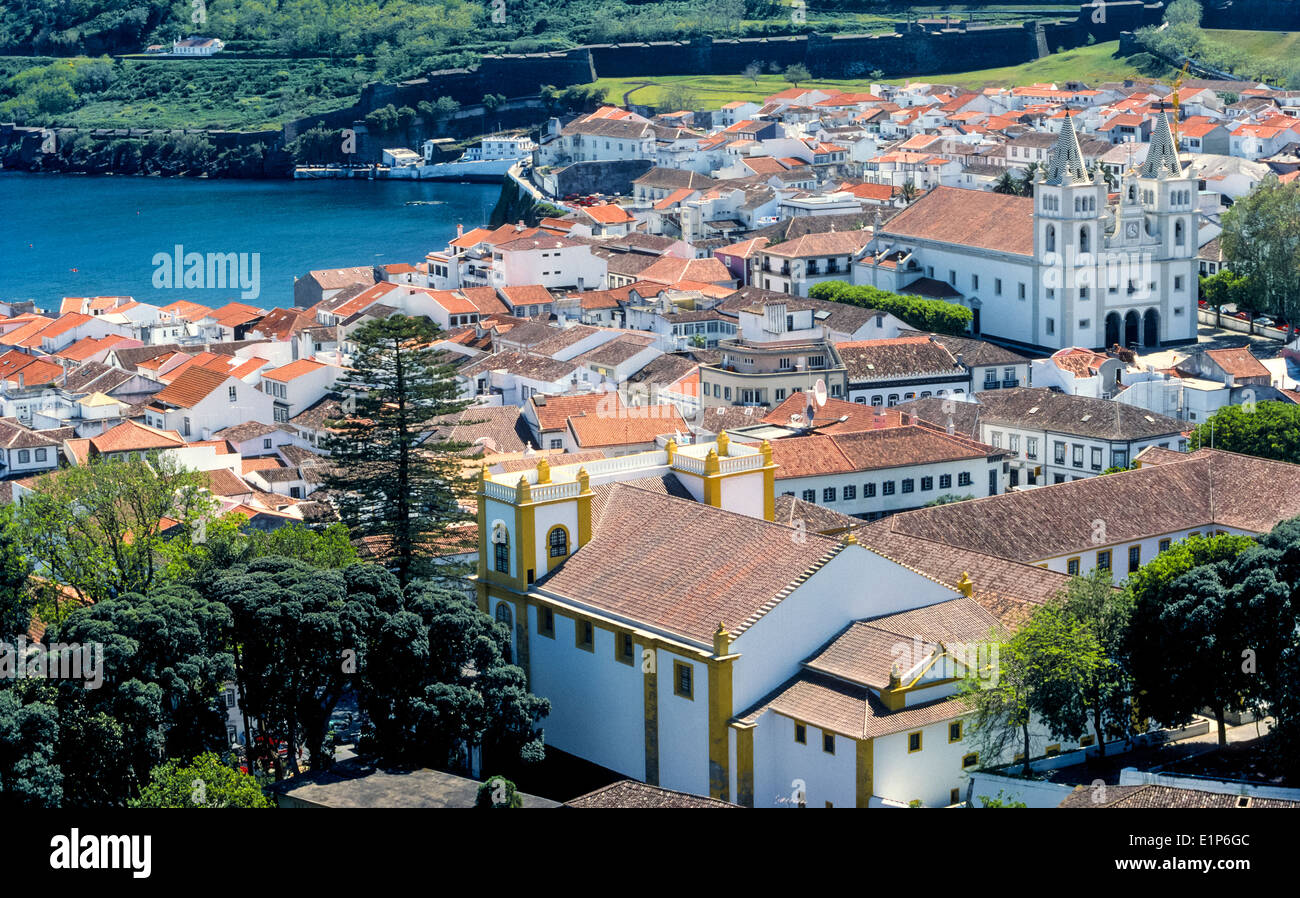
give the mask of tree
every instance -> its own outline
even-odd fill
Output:
[[[1225,711],[1238,706],[1243,691],[1250,686],[1241,669],[1241,650],[1249,648],[1240,604],[1234,600],[1218,563],[1237,556],[1253,543],[1246,537],[1224,535],[1211,538],[1191,537],[1176,544],[1130,575],[1126,584],[1132,611],[1123,647],[1126,668],[1131,672],[1135,704],[1140,714],[1163,723],[1178,723],[1209,707],[1218,719],[1220,744],[1226,744]]]
[[[673,82],[661,93],[658,108],[661,112],[666,113],[680,111],[690,111],[696,108],[698,101],[697,97],[685,82]]]
[[[217,505],[207,491],[207,474],[186,470],[169,458],[153,454],[148,460],[133,458],[123,461],[92,459],[89,463],[41,475],[19,509],[16,519],[26,551],[35,561],[37,573],[70,587],[85,599],[101,600],[128,593],[146,593],[162,580],[167,568],[200,551],[191,537],[201,536]]]
[[[992,188],[993,192],[1006,195],[1018,195],[1020,191],[1019,185],[1016,179],[1009,170],[1004,170],[997,180]]]
[[[226,646],[232,618],[226,605],[211,601],[188,587],[171,584],[147,594],[126,594],[77,609],[57,631],[58,642],[99,647],[103,688],[86,688],[76,683],[61,682],[58,700],[61,720],[83,720],[82,730],[67,727],[61,735],[61,757],[67,795],[74,802],[120,804],[147,779],[151,769],[169,756],[191,756],[227,746],[226,711],[219,701],[226,683],[234,678],[233,658]],[[108,761],[96,761],[105,732],[114,746]]]
[[[754,61],[745,66],[741,74],[745,79],[750,80],[756,88],[759,80],[764,70],[761,61]]]
[[[900,188],[899,194],[905,205],[910,205],[917,197],[919,192],[915,182],[909,179]]]
[[[1187,25],[1197,27],[1201,24],[1202,8],[1198,0],[1173,0],[1165,10],[1164,20],[1172,26]]]
[[[210,595],[230,608],[237,680],[245,711],[263,723],[264,735],[287,743],[289,763],[295,767],[300,745],[308,752],[313,769],[329,768],[334,758],[325,746],[329,717],[343,693],[368,662],[370,644],[383,618],[397,609],[401,593],[392,575],[375,565],[354,565],[338,570],[322,570],[292,559],[267,557],[219,577],[210,585]]]
[[[1033,196],[1034,186],[1034,180],[1040,166],[1038,162],[1030,162],[1025,168],[1023,175],[1018,181],[1017,191],[1020,196]]]
[[[349,385],[356,408],[347,418],[331,423],[332,432],[325,442],[332,462],[323,482],[337,496],[340,515],[356,537],[373,537],[379,545],[379,555],[391,561],[403,586],[413,580],[438,539],[446,535],[449,525],[467,519],[456,500],[467,488],[456,452],[463,448],[448,441],[427,441],[428,422],[462,411],[470,403],[462,398],[452,370],[430,346],[438,331],[427,319],[396,315],[367,323],[352,334],[351,341],[356,346]]]
[[[1095,636],[1057,599],[1039,606],[1011,637],[999,645],[994,678],[983,677],[983,672],[969,672],[958,691],[964,704],[972,710],[972,734],[983,758],[1003,758],[1014,748],[1021,749],[1024,776],[1031,774],[1031,724],[1040,718],[1056,738],[1077,739],[1086,729],[1085,687],[1100,661],[1101,651]]]
[[[152,770],[149,784],[142,790],[139,797],[130,801],[129,806],[133,808],[268,808],[273,806],[254,776],[222,763],[217,754],[210,752],[198,756],[185,765],[173,758]]]
[[[1225,406],[1197,426],[1192,432],[1189,443],[1192,450],[1207,447],[1293,463],[1300,462],[1300,406],[1288,402],[1274,401],[1252,402],[1246,404]]]
[[[1088,576],[1070,578],[1063,595],[1064,610],[1084,627],[1096,641],[1098,652],[1097,663],[1084,671],[1081,685],[1083,705],[1090,716],[1099,755],[1105,757],[1105,747],[1108,736],[1128,734],[1132,714],[1129,701],[1131,683],[1123,662],[1123,650],[1131,609],[1131,596],[1114,588],[1110,570],[1096,567]]]
[[[1221,308],[1226,305],[1245,302],[1247,297],[1252,295],[1252,290],[1248,279],[1231,270],[1224,268],[1212,276],[1199,278],[1199,297],[1205,301],[1207,305],[1215,310],[1215,328],[1221,327]]]
[[[477,792],[475,808],[521,808],[523,804],[522,798],[518,793],[514,783],[502,776],[490,777],[481,784]]]
[[[54,685],[40,680],[0,678],[0,806],[8,809],[31,808],[55,808],[63,805],[63,777],[56,755],[60,734],[59,713],[50,696]]]
[[[802,82],[810,79],[811,75],[807,68],[802,64],[796,63],[789,66],[784,70],[783,79],[796,87]]]
[[[1217,562],[1223,582],[1231,584],[1230,606],[1238,610],[1244,623],[1241,636],[1245,649],[1235,658],[1245,679],[1242,695],[1244,703],[1257,709],[1265,708],[1273,718],[1272,733],[1277,743],[1275,753],[1286,775],[1300,778],[1300,594],[1300,518],[1281,523],[1238,554]]]
[[[508,660],[512,633],[482,613],[464,591],[426,583],[408,590],[402,608],[383,622],[363,678],[361,700],[375,730],[364,746],[388,762],[465,770],[469,750],[481,746],[484,764],[506,772],[540,760],[545,752],[541,732],[535,725],[550,712],[550,702],[529,693],[523,670]]]
[[[1293,338],[1296,318],[1300,310],[1300,184],[1293,182],[1283,184],[1271,175],[1248,195],[1237,200],[1223,216],[1220,244],[1233,269],[1249,280],[1241,298],[1249,308],[1288,321],[1287,343]]]
[[[14,521],[13,505],[0,506],[0,642],[28,631],[36,601],[36,595],[31,582],[31,562],[23,550],[20,531]]]

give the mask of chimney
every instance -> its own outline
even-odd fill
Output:
[[[24,373],[20,371],[17,376],[18,389],[21,390],[24,388],[25,381],[25,377]]]
[[[462,237],[464,233],[463,223],[457,223],[457,238]]]

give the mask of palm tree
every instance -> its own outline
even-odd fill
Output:
[[[1033,197],[1033,187],[1034,179],[1040,167],[1037,162],[1030,162],[1026,167],[1023,177],[1019,180],[1018,193],[1022,196]]]
[[[1008,195],[1019,194],[1020,190],[1017,181],[1010,171],[1008,170],[1003,172],[993,186],[992,191],[996,193]]]
[[[909,205],[918,197],[918,190],[913,180],[907,180],[900,188],[900,193],[905,205]]]

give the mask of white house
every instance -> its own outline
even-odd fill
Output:
[[[273,422],[273,397],[231,375],[192,365],[154,396],[144,410],[146,423],[154,429],[175,431],[188,440],[207,440],[217,431],[249,421]]]

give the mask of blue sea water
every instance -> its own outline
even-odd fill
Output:
[[[0,300],[35,300],[39,307],[56,309],[63,296],[129,295],[142,302],[166,304],[182,299],[215,307],[235,299],[264,307],[293,305],[293,278],[314,269],[422,261],[428,251],[444,248],[460,222],[468,229],[486,223],[500,193],[500,185],[391,181],[253,181],[0,173]],[[260,291],[256,299],[241,299],[239,288],[158,289],[154,284],[156,254],[173,254],[179,244],[185,253],[258,253]]]

